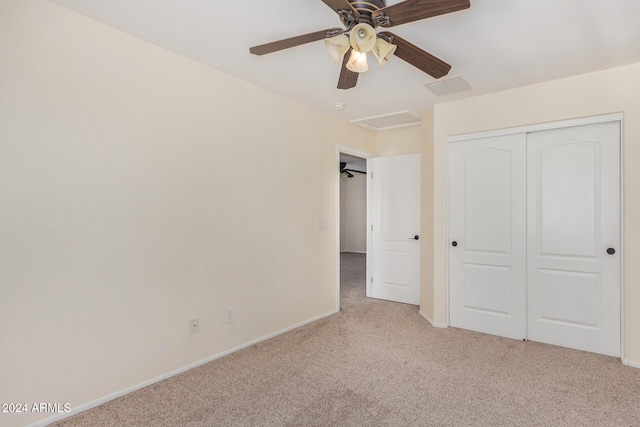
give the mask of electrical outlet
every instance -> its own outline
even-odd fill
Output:
[[[235,308],[227,308],[225,314],[225,323],[230,323],[235,321]]]
[[[194,318],[189,321],[189,332],[190,334],[194,334],[199,332],[199,318]]]

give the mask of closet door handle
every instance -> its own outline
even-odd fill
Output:
[[[609,248],[606,250],[607,254],[612,255],[614,255],[616,252],[614,248]]]
[[[415,235],[414,237],[408,239],[413,240],[419,240],[419,235]]]
[[[458,245],[457,241],[454,241],[451,243],[453,247],[456,247]]]

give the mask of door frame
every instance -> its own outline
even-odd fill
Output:
[[[622,160],[624,156],[624,113],[614,113],[602,115],[558,121],[493,130],[447,137],[447,158],[449,158],[449,143],[471,140],[475,139],[541,131],[609,122],[620,122],[620,147],[619,172],[620,192],[619,196],[620,206],[620,249],[624,248],[624,213],[623,209],[624,203],[624,173]],[[450,326],[450,260],[448,243],[451,239],[450,233],[450,214],[449,210],[450,198],[450,190],[448,178],[449,168],[447,163],[447,246],[443,248],[447,255],[447,264],[446,268],[447,284],[446,300],[447,326]],[[624,355],[624,338],[625,334],[624,315],[625,288],[624,281],[624,257],[621,250],[620,267],[620,349],[621,359]]]
[[[335,225],[336,223],[335,232],[336,245],[335,249],[336,263],[336,283],[335,306],[336,311],[340,311],[340,275],[341,271],[340,258],[340,240],[341,218],[341,211],[340,196],[341,192],[340,181],[340,174],[335,174]],[[365,159],[370,159],[376,157],[373,153],[338,144],[336,144],[336,151],[334,165],[339,165],[340,159],[340,155],[344,154]],[[368,279],[371,275],[371,265],[370,261],[371,251],[371,240],[367,231],[366,236],[366,258],[367,296],[370,294],[370,284]],[[370,205],[370,188],[369,181],[367,178],[366,201],[366,222],[367,230],[371,228]]]

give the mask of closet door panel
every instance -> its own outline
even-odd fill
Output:
[[[526,229],[525,188],[525,134],[520,134],[453,143],[449,147],[450,219],[450,322],[452,326],[519,339],[526,338],[526,294],[525,239]]]
[[[528,339],[615,356],[620,356],[620,267],[619,248],[620,244],[619,215],[619,122],[599,124],[530,133],[527,138],[528,274]],[[616,253],[608,255],[607,248],[615,249]]]
[[[537,208],[534,214],[538,235],[537,256],[567,257],[585,259],[593,259],[596,255],[596,247],[600,245],[597,240],[599,233],[599,181],[600,159],[598,142],[569,140],[552,143],[547,146],[537,146],[531,150],[537,158],[531,163],[536,169],[531,171],[530,177],[538,182],[532,183],[532,188],[536,188],[536,202]],[[532,136],[534,143],[540,136]]]

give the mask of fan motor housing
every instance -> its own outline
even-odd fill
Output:
[[[359,0],[348,0],[351,5],[361,14],[370,15],[374,12],[382,8],[386,7],[386,0],[369,0],[365,1]]]
[[[359,22],[373,23],[371,17],[374,12],[382,8],[386,7],[386,0],[347,0],[360,15]],[[348,25],[348,24],[343,17],[343,24]]]

